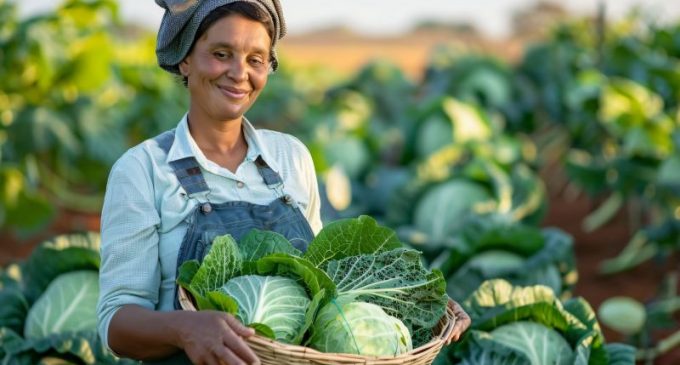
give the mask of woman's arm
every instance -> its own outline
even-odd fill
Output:
[[[185,311],[158,312],[134,305],[125,305],[117,311],[110,322],[108,335],[110,348],[121,356],[142,360],[152,360],[164,358],[172,355],[182,348],[193,363],[199,365],[240,364],[259,364],[259,360],[243,339],[254,334],[252,329],[245,327],[232,316],[225,313],[210,311],[193,312]]]
[[[121,356],[147,360],[164,358],[183,348],[194,364],[218,365],[227,361],[230,365],[260,363],[241,337],[252,334],[251,330],[245,329],[234,318],[223,313],[209,312],[155,311],[160,300],[161,270],[159,259],[159,235],[160,215],[155,204],[152,161],[138,149],[124,155],[113,167],[109,177],[102,216],[101,241],[100,296],[97,308],[99,322],[98,326],[102,341]]]

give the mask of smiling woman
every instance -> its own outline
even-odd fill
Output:
[[[255,364],[260,362],[243,339],[254,333],[226,313],[208,311],[194,312],[179,311],[175,281],[178,266],[188,260],[201,260],[215,236],[229,234],[237,240],[253,228],[270,230],[283,235],[302,251],[321,228],[319,195],[312,159],[306,147],[293,136],[255,128],[244,116],[266,85],[269,73],[277,69],[276,43],[285,33],[285,24],[279,2],[275,0],[155,0],[166,11],[158,34],[156,51],[160,67],[183,78],[190,97],[189,109],[176,128],[133,147],[118,160],[110,173],[102,216],[102,263],[100,271],[99,332],[105,343],[120,356],[166,364]]]

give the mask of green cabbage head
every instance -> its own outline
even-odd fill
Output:
[[[91,330],[96,330],[96,308],[99,292],[98,272],[94,271],[76,271],[60,275],[50,283],[46,290],[29,310],[25,324],[24,334],[27,339],[38,339],[47,337],[53,334]]]
[[[304,288],[293,279],[276,276],[245,275],[231,279],[218,290],[233,298],[238,303],[238,311],[236,316],[244,325],[257,324],[264,324],[273,330],[276,340],[286,343],[292,343],[304,326],[306,313],[310,300]]]
[[[325,306],[320,310],[312,327],[312,335],[309,345],[320,351],[330,353],[344,353],[371,356],[395,356],[412,350],[412,342],[410,332],[400,320],[385,313],[383,309],[376,305],[364,302],[354,302],[340,303],[333,301]]]

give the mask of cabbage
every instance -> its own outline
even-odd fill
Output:
[[[44,293],[35,303],[28,312],[24,330],[25,337],[37,339],[46,337],[52,334],[90,330],[95,331],[97,318],[96,313],[96,308],[99,292],[98,272],[93,271],[74,271],[59,276],[49,285]]]
[[[448,294],[453,298],[464,298],[480,286],[482,282],[488,279],[502,277],[508,273],[521,271],[524,265],[526,260],[521,256],[511,252],[500,250],[490,250],[478,254],[474,256],[457,270],[447,281],[456,284],[448,286]]]
[[[539,323],[523,321],[519,321],[513,323],[501,326],[491,331],[491,335],[494,341],[511,348],[525,356],[531,365],[553,364],[556,365],[568,365],[573,364],[574,354],[570,344],[557,332]]]
[[[219,290],[234,299],[238,305],[238,310],[236,317],[243,323],[247,325],[254,324],[263,324],[273,330],[275,339],[285,343],[292,343],[304,326],[306,310],[310,303],[310,299],[307,295],[304,288],[293,279],[276,276],[245,275],[231,279],[223,286]]]
[[[473,212],[476,205],[480,203],[494,202],[491,194],[480,185],[466,180],[459,179],[449,181],[435,187],[426,193],[415,207],[414,221],[416,228],[429,234],[434,241],[441,241],[459,231],[464,218]]]
[[[400,320],[385,313],[379,306],[364,302],[351,302],[341,303],[334,301],[325,306],[320,310],[312,327],[312,335],[309,346],[323,352],[355,354],[369,356],[395,356],[412,350],[411,336],[407,328]]]
[[[542,285],[524,286],[515,286],[502,279],[493,279],[485,282],[461,304],[472,319],[472,324],[463,342],[452,345],[448,352],[452,364],[471,365],[491,364],[498,365],[514,365],[518,364],[537,365],[549,364],[554,365],[575,365],[598,364],[621,365],[634,363],[635,351],[633,347],[620,344],[605,344],[595,313],[588,303],[582,298],[574,298],[561,302],[550,288]]]

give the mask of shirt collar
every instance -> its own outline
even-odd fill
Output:
[[[168,152],[166,162],[176,161],[188,157],[194,157],[201,165],[206,166],[207,159],[194,140],[190,133],[188,123],[188,114],[185,114],[175,129],[175,138],[173,144]],[[271,156],[271,154],[263,140],[261,133],[243,116],[242,127],[248,148],[245,160],[254,162],[260,155],[272,170],[279,172],[279,167],[275,160]]]

